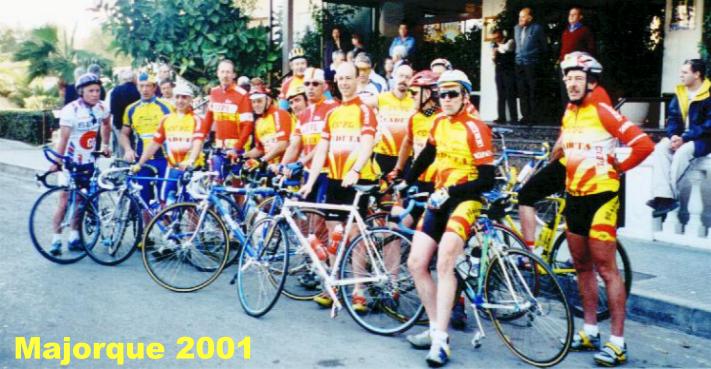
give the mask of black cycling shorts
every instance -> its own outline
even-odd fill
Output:
[[[417,181],[415,185],[418,189],[418,193],[426,192],[432,194],[434,191],[434,183],[430,182],[425,182]],[[425,206],[419,206],[415,205],[409,215],[413,218],[413,224],[417,224],[425,210]],[[403,208],[408,208],[409,202],[414,200],[406,199],[403,203]],[[426,199],[418,199],[418,201],[426,203]]]
[[[619,208],[618,192],[607,191],[601,193],[583,196],[572,196],[566,193],[566,207],[564,212],[566,217],[567,228],[570,233],[602,241],[616,241],[617,220]]]
[[[386,175],[392,171],[395,167],[397,163],[398,157],[394,156],[385,155],[377,153],[373,153],[373,158],[380,169],[380,173],[382,173],[382,175]]]
[[[356,195],[355,189],[351,187],[346,188],[342,186],[342,181],[329,178],[326,193],[326,199],[325,203],[337,205],[352,205]],[[350,212],[344,211],[330,210],[326,210],[326,221],[346,221]],[[369,196],[363,195],[358,202],[358,210],[361,216],[365,219],[367,212]],[[375,181],[365,180],[359,180],[358,185],[371,185],[376,183]]]
[[[532,206],[537,202],[548,196],[561,192],[565,189],[566,173],[566,168],[558,159],[556,161],[548,164],[535,173],[524,185],[520,190],[518,194],[518,201],[519,205]]]

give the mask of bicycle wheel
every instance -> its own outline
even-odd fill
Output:
[[[346,309],[357,323],[370,332],[383,335],[390,335],[402,332],[414,325],[424,310],[414,285],[414,281],[407,267],[407,261],[411,244],[406,236],[396,231],[384,228],[370,230],[365,234],[369,242],[361,234],[351,241],[346,250],[340,266],[340,280],[357,279],[372,279],[358,283],[343,285],[340,289]],[[352,299],[355,293],[365,298],[368,312],[357,312],[354,308]]]
[[[382,228],[387,227],[390,220],[390,212],[380,211],[369,215],[364,219],[365,224],[371,229],[374,228]]]
[[[100,191],[91,196],[84,210],[86,216],[93,217],[98,225],[98,239],[94,247],[87,248],[87,253],[91,259],[100,264],[112,266],[127,260],[135,251],[143,230],[143,223],[142,210],[136,201],[124,191]]]
[[[547,264],[535,255],[521,249],[508,249],[491,259],[484,280],[484,299],[487,304],[486,310],[494,324],[495,329],[506,345],[514,354],[529,364],[544,367],[556,365],[567,355],[573,335],[573,320],[564,293]]]
[[[561,233],[556,240],[552,249],[550,259],[550,264],[557,276],[565,292],[573,312],[576,317],[583,317],[583,306],[578,287],[577,274],[573,264],[565,233]],[[617,242],[616,265],[625,287],[626,296],[630,295],[633,277],[631,264],[628,255],[619,240]],[[607,294],[604,282],[596,272],[598,287],[597,319],[601,321],[609,318],[609,314]]]
[[[312,269],[312,265],[307,251],[302,247],[300,242],[290,227],[285,227],[285,231],[287,235],[289,243],[289,261],[288,276],[284,284],[282,294],[294,300],[303,301],[311,300],[320,293],[322,289],[320,277]],[[325,216],[322,212],[315,209],[300,209],[294,215],[293,219],[297,226],[301,235],[307,237],[310,233],[320,240],[323,245],[328,245],[329,239],[329,233],[326,224]],[[270,279],[275,286],[279,280],[277,279]]]
[[[240,305],[247,314],[254,317],[259,317],[269,312],[279,298],[286,279],[289,260],[289,242],[285,223],[279,223],[273,218],[266,218],[255,223],[247,236],[238,259],[237,286]]]
[[[553,200],[544,199],[537,202],[534,205],[536,213],[536,221],[538,226],[543,226],[547,224],[553,220],[557,216],[559,209],[559,203]],[[565,217],[561,217],[561,220],[558,226],[558,230],[565,230]]]
[[[143,239],[144,246],[149,238],[153,240],[153,246],[142,247],[142,253],[144,265],[148,273],[155,282],[167,289],[177,292],[190,292],[198,290],[210,284],[219,276],[227,261],[229,255],[227,245],[229,239],[225,226],[215,212],[208,208],[203,219],[199,224],[202,210],[197,204],[189,203],[178,203],[164,209],[153,218],[146,229]]]
[[[234,197],[229,194],[219,194],[217,197],[218,201],[222,207],[227,213],[233,222],[231,226],[229,221],[223,219],[224,223],[229,226],[229,255],[227,265],[228,266],[235,264],[241,248],[241,242],[235,237],[233,227],[238,226],[244,234],[246,231],[244,210],[234,199]]]
[[[89,241],[89,247],[93,247],[97,232],[92,217],[82,217],[83,207],[87,202],[87,196],[79,190],[70,190],[65,186],[51,189],[44,193],[37,199],[32,208],[29,219],[29,231],[32,242],[37,251],[48,260],[60,264],[70,264],[78,261],[86,256],[86,245],[83,240]],[[62,210],[59,206],[60,201],[66,204]],[[70,245],[70,240],[78,240],[74,245]],[[87,233],[86,237],[82,237],[81,233]],[[52,246],[58,242],[59,248]]]
[[[248,230],[258,221],[266,217],[270,214],[278,214],[281,210],[281,201],[277,202],[276,207],[274,204],[276,200],[276,196],[271,196],[264,199],[258,203],[254,209],[250,209],[245,223]]]

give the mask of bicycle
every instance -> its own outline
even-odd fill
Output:
[[[535,244],[535,249],[540,250],[540,254],[543,260],[549,263],[564,289],[575,316],[582,317],[583,313],[582,301],[579,295],[577,281],[577,273],[572,262],[572,257],[567,246],[567,240],[565,232],[555,235],[563,220],[565,207],[565,197],[550,196],[545,199],[555,205],[555,213],[543,226],[537,237]],[[494,191],[486,194],[490,204],[490,212],[492,219],[505,225],[518,236],[522,237],[521,231],[512,218],[509,203],[516,201],[516,193],[503,193]],[[617,251],[616,262],[620,270],[620,274],[623,279],[627,296],[631,290],[633,275],[630,260],[621,242],[617,239]],[[599,300],[597,310],[598,321],[609,318],[609,313],[604,282],[598,275],[598,292]]]
[[[258,317],[268,313],[279,298],[286,278],[281,273],[288,268],[288,244],[294,239],[298,241],[299,250],[307,253],[311,270],[320,277],[325,291],[332,299],[331,317],[334,318],[344,305],[351,316],[359,325],[372,333],[390,335],[404,331],[414,324],[424,309],[418,297],[406,264],[410,246],[410,240],[400,233],[386,228],[369,229],[358,211],[357,205],[361,196],[374,194],[378,186],[364,186],[356,185],[354,202],[350,205],[319,204],[286,199],[278,216],[263,219],[256,223],[239,256],[237,276],[238,293],[241,306],[248,315]],[[349,213],[343,234],[348,236],[354,225],[359,234],[349,241],[347,236],[342,238],[335,248],[335,259],[330,267],[322,261],[328,257],[323,254],[319,255],[316,250],[324,251],[317,246],[319,236],[313,233],[304,236],[301,228],[294,219],[296,214],[307,209],[345,211]],[[351,297],[355,294],[366,301],[367,312],[356,312]],[[324,232],[325,223],[318,229],[308,231]],[[344,303],[336,296],[338,288]],[[281,277],[277,284],[268,281]],[[401,316],[410,317],[403,322]]]
[[[86,183],[86,176],[87,166],[74,163],[71,157],[60,154],[48,147],[43,147],[43,153],[47,160],[66,169],[68,176],[64,184],[50,185],[47,180],[47,176],[60,171],[48,171],[41,175],[35,175],[38,185],[42,185],[48,189],[37,199],[32,207],[29,219],[29,229],[30,237],[35,248],[42,256],[51,261],[60,264],[69,264],[79,261],[87,255],[86,249],[91,249],[95,244],[98,234],[96,230],[96,219],[81,217],[83,206],[88,203],[89,196],[97,190],[96,179],[100,171],[96,167]],[[79,232],[78,244],[68,246],[66,250],[56,248],[52,246],[54,234],[61,234],[61,243],[72,237],[71,232]],[[91,154],[95,159],[104,154],[100,152],[92,152]],[[66,204],[63,209],[58,208],[62,201]]]
[[[556,365],[565,358],[569,350],[573,335],[573,321],[565,294],[552,270],[540,257],[524,249],[510,247],[501,237],[492,221],[484,214],[478,218],[473,234],[465,245],[465,256],[460,258],[455,265],[456,276],[464,288],[465,295],[476,313],[474,315],[477,328],[471,343],[476,348],[480,347],[482,339],[486,337],[481,320],[480,315],[485,313],[492,322],[499,336],[507,347],[517,356],[526,363],[541,367],[546,367]],[[477,248],[480,252],[480,259],[478,264],[475,260]]]

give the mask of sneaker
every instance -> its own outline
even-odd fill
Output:
[[[679,203],[677,200],[670,198],[655,197],[655,198],[647,202],[646,205],[654,209],[652,216],[656,218],[661,217],[674,210],[679,207]]]
[[[54,256],[58,256],[62,254],[62,249],[61,251],[62,246],[62,242],[60,241],[56,241],[52,243],[50,249],[50,254]]]
[[[367,300],[364,296],[357,293],[354,293],[352,297],[352,306],[355,312],[360,313],[358,314],[363,314],[368,312]]]
[[[302,286],[308,290],[314,290],[318,287],[319,283],[320,282],[316,279],[316,275],[313,271],[309,271],[304,274],[298,277],[297,279],[301,286]]]
[[[575,352],[586,351],[595,351],[600,350],[600,337],[599,333],[594,337],[590,337],[586,334],[584,330],[580,330],[579,332],[574,335],[571,343],[570,350]]]
[[[78,252],[80,252],[85,251],[84,247],[81,241],[82,240],[77,239],[69,241],[68,246],[69,251]]]
[[[426,356],[426,360],[429,366],[437,368],[443,366],[447,364],[450,358],[451,353],[450,348],[448,342],[433,342],[430,348],[428,355]]]
[[[332,298],[326,292],[322,292],[322,293],[314,297],[313,300],[320,306],[324,308],[329,308],[332,306],[333,302]]]
[[[406,339],[411,345],[414,349],[421,350],[426,350],[430,348],[432,344],[431,334],[430,333],[430,328],[418,334],[412,335],[406,335]]]
[[[451,318],[450,319],[450,323],[453,328],[457,330],[463,330],[466,326],[466,318],[467,320],[466,310],[463,299],[461,297],[454,306],[452,310]]]
[[[604,346],[599,352],[594,355],[594,359],[597,364],[602,366],[613,367],[623,364],[627,361],[626,352],[626,344],[622,348],[608,341]]]

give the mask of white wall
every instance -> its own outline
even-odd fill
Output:
[[[497,118],[497,99],[495,79],[495,67],[491,57],[491,49],[490,42],[484,42],[484,38],[482,35],[481,52],[481,86],[474,86],[475,90],[481,90],[480,107],[480,114],[482,119],[488,121],[493,120]],[[482,9],[483,17],[491,16],[495,16],[501,12],[505,6],[505,0],[482,0]]]
[[[679,83],[679,68],[686,59],[695,58],[699,57],[698,45],[701,40],[703,20],[703,0],[695,0],[695,14],[696,18],[695,29],[691,30],[682,30],[670,31],[671,13],[672,15],[671,6],[672,0],[667,0],[666,11],[664,49],[662,76],[662,84],[661,89],[662,93],[673,93],[676,85]]]

